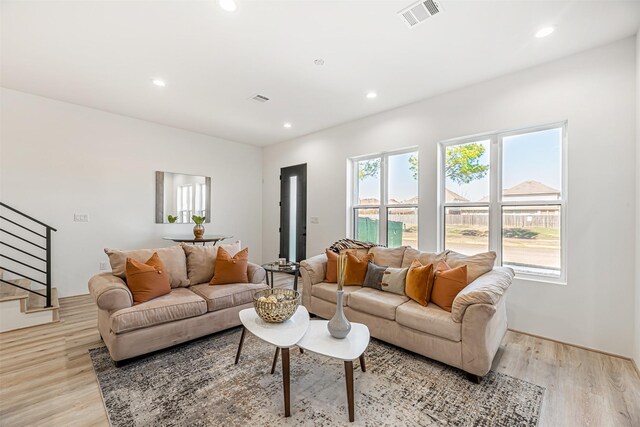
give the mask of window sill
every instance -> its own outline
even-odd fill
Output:
[[[516,271],[515,275],[514,280],[518,280],[522,281],[531,282],[541,283],[555,285],[566,286],[567,284],[566,279],[557,279],[527,274],[517,273]]]

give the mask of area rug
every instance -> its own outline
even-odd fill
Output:
[[[272,376],[270,371],[274,348],[247,333],[239,365],[233,365],[241,330],[237,328],[139,358],[116,369],[105,347],[89,350],[110,422],[114,426],[264,426],[297,425],[332,426],[338,425],[395,426],[537,426],[545,388],[504,374],[490,372],[479,385],[468,381],[462,371],[373,339],[366,352],[367,372],[361,372],[358,361],[354,362],[355,400],[355,423],[348,422],[344,369],[342,362],[308,353],[291,352],[291,418],[284,418],[281,365]]]

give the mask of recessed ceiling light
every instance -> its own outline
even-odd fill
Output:
[[[322,58],[319,58],[314,60],[314,64],[318,66],[323,66],[325,62]]]
[[[224,10],[228,12],[234,12],[237,8],[237,6],[235,0],[219,0],[218,2],[220,7]]]
[[[158,79],[153,79],[152,81],[154,85],[161,87],[165,87],[166,86],[166,82],[164,80]]]
[[[366,96],[369,99],[375,99],[377,97],[377,93],[372,91],[371,91],[367,93]]]
[[[285,122],[283,125],[284,128],[291,128],[292,126],[292,124],[288,122]]]
[[[550,26],[549,27],[545,27],[538,30],[535,35],[536,38],[542,38],[547,36],[553,33],[555,29],[554,27]]]

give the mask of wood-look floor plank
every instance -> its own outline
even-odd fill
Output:
[[[68,426],[107,426],[108,422],[98,386],[87,350],[103,345],[97,330],[97,310],[90,297],[86,295],[60,299],[60,322],[0,334],[0,425],[15,426],[61,425]],[[577,426],[640,426],[640,379],[630,361],[515,332],[509,331],[504,339],[492,369],[546,387],[540,420],[540,427]],[[293,279],[289,274],[277,278],[277,283],[282,286]]]

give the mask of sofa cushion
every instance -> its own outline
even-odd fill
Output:
[[[490,251],[469,256],[452,251],[448,251],[445,258],[446,263],[452,268],[455,268],[463,265],[467,265],[467,284],[472,282],[482,275],[492,270],[496,259],[496,252]]]
[[[131,258],[144,263],[156,252],[167,270],[170,282],[172,288],[188,286],[190,282],[187,275],[186,258],[184,251],[179,245],[169,247],[153,249],[126,250],[104,249],[109,258],[113,275],[120,278],[125,279],[126,259]]]
[[[434,264],[434,272],[440,260],[444,260],[446,255],[448,251],[444,251],[440,253],[422,252],[416,249],[407,246],[402,262],[402,268],[409,268],[414,259],[418,259],[423,265]]]
[[[373,263],[369,262],[366,275],[362,286],[379,290],[382,290],[382,282],[383,276],[388,267],[384,266],[380,266]]]
[[[436,273],[433,289],[430,300],[444,310],[451,312],[453,302],[458,294],[467,286],[467,265],[462,265],[455,268],[450,268],[446,262],[441,261],[438,266]]]
[[[206,300],[207,310],[212,312],[253,302],[253,296],[256,291],[268,288],[266,284],[261,283],[257,284],[253,283],[238,283],[234,284],[214,285],[202,284],[189,287],[194,292]]]
[[[406,247],[402,246],[402,247],[393,248],[379,247],[373,247],[369,249],[369,253],[373,254],[375,263],[380,266],[391,267],[398,268],[402,266],[403,257],[405,252]]]
[[[363,288],[350,294],[348,306],[355,310],[391,320],[395,320],[397,307],[409,300],[408,297],[369,288]]]
[[[331,283],[322,282],[314,285],[311,288],[311,295],[321,299],[328,302],[335,304],[337,303],[337,298],[336,294],[337,290],[337,284]],[[360,290],[360,287],[351,286],[347,286],[343,288],[344,292],[343,301],[343,306],[347,306],[349,301],[349,297],[352,293]]]
[[[337,283],[337,279],[338,275],[337,271],[338,269],[338,254],[326,248],[325,253],[327,257],[326,271],[326,275],[324,281],[328,283]]]
[[[217,257],[218,248],[223,247],[232,257],[241,250],[241,243],[239,240],[233,243],[214,246],[191,245],[183,244],[181,248],[185,251],[188,277],[191,284],[197,284],[209,282],[212,278],[214,274],[216,257]]]
[[[408,268],[398,268],[388,267],[384,272],[381,285],[381,289],[386,292],[391,292],[400,295],[405,296],[405,285]]]
[[[171,289],[167,271],[164,265],[155,252],[152,256],[145,264],[129,257],[126,262],[126,283],[133,297],[134,305],[146,302],[163,295],[170,293]]]
[[[172,289],[170,293],[141,304],[119,310],[111,315],[111,330],[116,334],[123,333],[164,323],[171,322],[201,315],[207,313],[207,305],[204,299],[188,289],[184,288]]]
[[[454,322],[451,317],[450,313],[431,303],[425,307],[413,301],[409,301],[397,308],[396,313],[396,322],[404,326],[423,332],[457,342],[461,341],[461,324]]]
[[[214,275],[209,283],[212,285],[219,285],[239,283],[248,283],[249,281],[247,273],[248,257],[248,248],[244,249],[232,256],[223,248],[219,248],[215,263],[215,270]]]
[[[408,297],[422,305],[427,306],[432,291],[434,279],[433,264],[423,265],[415,258],[407,272],[406,279],[405,292]]]
[[[357,255],[347,250],[346,257],[346,265],[344,273],[344,285],[347,286],[351,285],[362,286],[366,275],[369,261],[373,262],[374,258],[373,254],[367,254],[363,257],[360,260]]]

